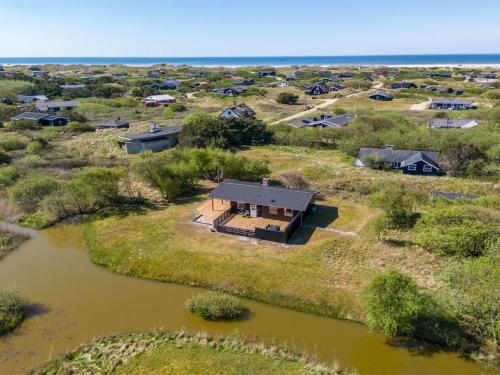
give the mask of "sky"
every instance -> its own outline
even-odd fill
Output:
[[[0,57],[127,57],[268,56],[416,54],[479,53],[500,53],[500,0],[251,0],[0,0]]]

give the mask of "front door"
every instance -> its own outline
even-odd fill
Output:
[[[257,205],[253,204],[250,204],[250,216],[253,217],[257,217]]]

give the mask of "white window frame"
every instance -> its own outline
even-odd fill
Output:
[[[293,217],[294,210],[292,209],[285,209],[284,212],[284,216],[289,217]]]
[[[409,164],[407,167],[408,171],[416,171],[417,167],[416,164]]]
[[[274,215],[278,215],[278,207],[269,206],[268,209],[269,214]]]
[[[432,172],[432,167],[429,165],[424,165],[423,168],[423,172]]]

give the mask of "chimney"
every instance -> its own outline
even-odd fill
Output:
[[[157,132],[158,130],[157,126],[155,125],[157,124],[152,123],[150,124],[149,125],[149,132],[152,133]]]
[[[269,178],[263,178],[262,181],[261,185],[265,187],[269,186]]]
[[[387,144],[383,147],[388,150],[392,150],[394,149],[394,145]]]

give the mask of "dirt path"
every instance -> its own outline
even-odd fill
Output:
[[[428,99],[428,100],[424,102],[411,105],[409,109],[412,111],[422,111],[428,108],[431,101],[431,99]]]
[[[312,108],[273,122],[271,125],[275,125],[284,122],[288,122],[295,119],[300,118],[313,113],[320,109],[327,107],[337,102],[339,99],[352,97],[357,96],[363,93],[371,92],[380,87],[382,87],[382,83],[377,83],[372,89],[365,91],[350,94],[344,97],[330,99],[326,99],[320,104]]]

